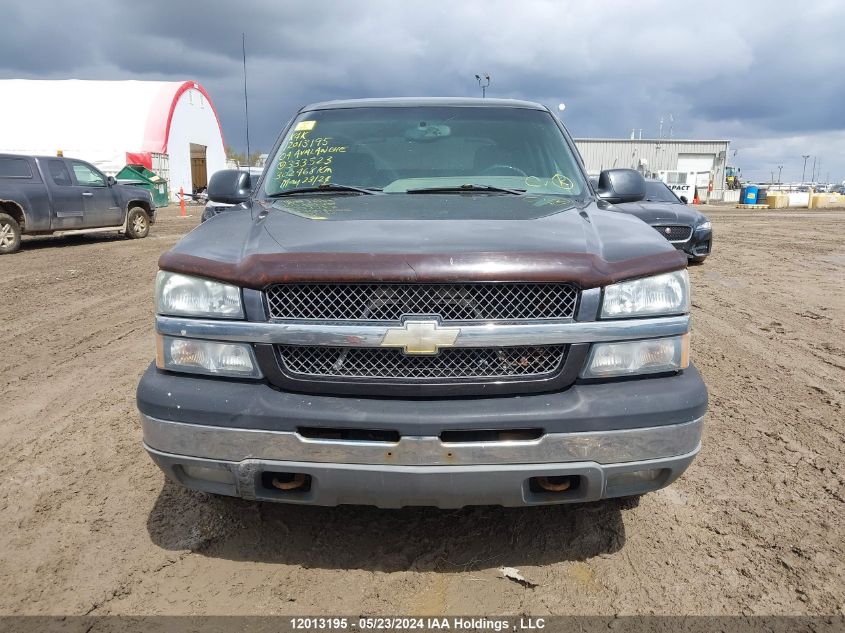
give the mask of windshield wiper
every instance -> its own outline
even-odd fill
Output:
[[[405,192],[406,194],[448,193],[479,192],[506,193],[512,195],[523,195],[526,190],[522,190],[503,188],[489,185],[477,184],[465,184],[458,186],[448,186],[425,188],[410,189]]]
[[[381,189],[375,188],[366,188],[333,183],[327,183],[316,186],[293,188],[277,192],[272,194],[268,194],[267,198],[277,198],[291,195],[312,193],[335,192],[350,192],[368,195],[374,195],[381,192]]]

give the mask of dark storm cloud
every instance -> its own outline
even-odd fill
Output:
[[[732,138],[747,175],[763,178],[774,164],[785,164],[784,177],[800,177],[800,153],[823,154],[837,178],[845,177],[845,155],[832,140],[845,136],[841,25],[845,22],[845,8],[837,0],[796,3],[781,1],[680,3],[669,0],[643,0],[639,2],[502,1],[472,2],[363,0],[359,2],[184,2],[153,0],[141,4],[99,0],[63,4],[19,1],[5,9],[0,29],[0,77],[197,80],[204,84],[215,101],[228,143],[244,147],[240,32],[247,34],[252,146],[268,150],[281,125],[304,103],[335,98],[393,95],[477,95],[474,73],[487,70],[493,77],[489,95],[537,100],[553,107],[565,101],[564,119],[575,136],[627,136],[632,128],[643,128],[643,136],[657,136],[659,118],[674,115],[674,136]]]

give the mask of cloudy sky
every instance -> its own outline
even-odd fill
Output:
[[[268,150],[283,123],[304,103],[335,98],[406,95],[479,95],[475,73],[491,74],[490,96],[524,98],[551,105],[566,103],[563,119],[574,136],[628,137],[632,128],[643,129],[643,137],[657,137],[660,118],[674,117],[674,137],[729,138],[736,153],[732,160],[748,178],[765,179],[782,164],[784,181],[801,179],[802,154],[816,155],[821,179],[845,180],[845,4],[840,0],[793,0],[684,2],[677,0],[560,0],[425,0],[246,1],[80,0],[73,1],[6,0],[0,25],[0,78],[42,78],[199,80],[208,90],[221,117],[226,143],[242,150],[244,143],[241,31],[247,38],[251,147]]]

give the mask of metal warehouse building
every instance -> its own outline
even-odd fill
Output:
[[[182,188],[187,193],[198,187],[204,187],[210,174],[227,166],[220,123],[209,95],[201,85],[195,82],[48,80],[0,80],[0,152],[42,155],[62,155],[88,161],[112,176],[127,164],[142,164],[168,180],[172,197]]]
[[[631,168],[640,170],[646,175],[655,175],[662,171],[694,172],[698,173],[709,172],[712,185],[711,199],[722,200],[724,193],[727,159],[729,152],[730,141],[726,140],[631,139],[589,139],[574,139],[589,173],[596,176],[602,169],[619,168]]]

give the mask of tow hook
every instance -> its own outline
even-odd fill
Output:
[[[535,478],[535,481],[538,486],[544,490],[550,492],[562,492],[568,490],[571,485],[571,477],[550,477],[542,476]]]
[[[290,491],[298,489],[302,487],[306,480],[306,475],[302,473],[286,473],[280,477],[275,475],[272,479],[272,485],[276,488],[285,491]],[[287,474],[287,478],[283,476]]]

